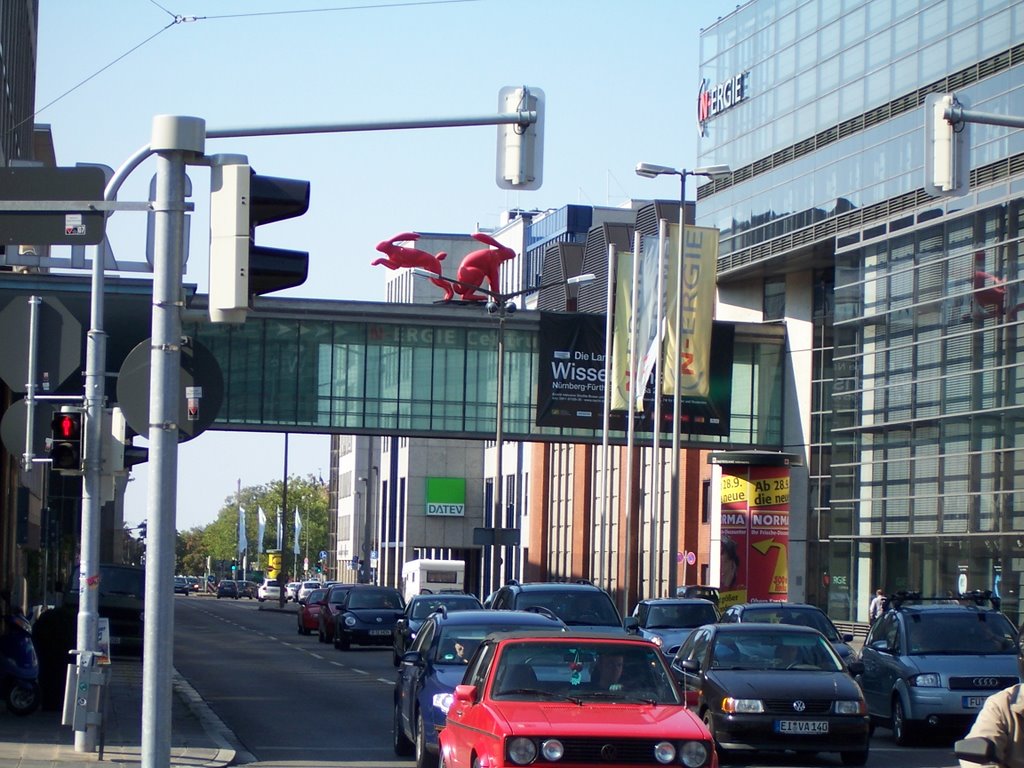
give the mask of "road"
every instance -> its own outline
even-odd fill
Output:
[[[414,765],[413,761],[396,757],[392,749],[393,684],[395,676],[390,649],[358,648],[344,652],[297,633],[294,609],[279,612],[276,605],[254,601],[175,596],[175,666],[239,740],[239,763],[261,768],[295,767],[314,768],[400,768]],[[955,768],[950,745],[934,744],[911,748],[896,747],[887,728],[878,728],[873,738],[868,766],[875,768]],[[724,765],[754,768],[788,768],[841,765],[837,755],[825,753],[813,758],[799,759],[792,754],[731,758]]]

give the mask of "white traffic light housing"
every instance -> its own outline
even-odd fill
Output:
[[[925,191],[934,196],[959,196],[967,193],[969,185],[969,148],[967,124],[964,120],[947,119],[947,113],[951,108],[960,106],[954,94],[929,94],[926,98],[924,109],[925,147]]]
[[[256,246],[255,229],[260,225],[299,216],[309,210],[309,181],[261,176],[254,173],[248,164],[237,162],[214,162],[211,168],[209,312],[212,322],[244,323],[252,297],[301,285],[308,275],[308,252]]]
[[[536,121],[530,123],[498,124],[497,161],[496,181],[499,188],[521,190],[536,190],[542,185],[543,155],[543,117],[544,95],[542,89],[510,86],[499,90],[499,112],[505,113],[520,112],[536,112]]]

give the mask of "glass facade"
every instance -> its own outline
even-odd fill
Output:
[[[924,194],[924,100],[928,93],[953,92],[969,110],[1020,116],[1024,107],[1024,3],[1007,0],[753,0],[701,34],[702,77],[711,84],[744,74],[744,99],[706,120],[698,164],[729,163],[733,178],[699,188],[698,224],[722,229],[719,286],[781,272],[803,271],[811,275],[800,287],[811,310],[812,345],[789,363],[808,399],[786,403],[787,432],[802,434],[808,458],[807,541],[802,577],[808,598],[841,619],[865,619],[869,597],[876,587],[941,594],[961,588],[997,590],[1010,617],[1020,621],[1019,582],[1024,563],[1024,521],[1016,503],[1024,490],[1020,477],[1021,383],[1018,256],[1024,183],[1024,131],[981,125],[969,126],[971,189],[964,197],[933,199]],[[806,321],[790,310],[786,297],[787,322]]]

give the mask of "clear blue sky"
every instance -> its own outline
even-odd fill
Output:
[[[260,174],[310,179],[313,200],[305,217],[260,228],[260,243],[310,251],[310,276],[305,285],[279,295],[378,301],[384,297],[384,268],[370,266],[376,243],[401,231],[468,233],[497,226],[501,212],[514,207],[547,209],[573,203],[616,206],[631,198],[678,197],[678,179],[639,179],[632,170],[638,161],[685,167],[695,164],[698,31],[737,8],[736,0],[484,0],[407,2],[315,0],[91,0],[87,2],[44,0],[40,4],[36,122],[51,125],[58,165],[91,162],[117,166],[149,141],[152,116],[162,114],[201,116],[210,128],[433,118],[497,113],[500,87],[523,84],[542,89],[546,97],[543,186],[534,192],[504,192],[494,184],[496,128],[481,127],[208,141],[206,153],[243,153]],[[283,476],[284,436],[209,432],[179,447],[178,529],[211,522],[236,487],[262,484]],[[194,167],[190,171],[195,203],[186,281],[206,293],[209,173]],[[141,260],[145,243],[145,215],[121,211],[110,220],[107,233],[118,259]],[[294,435],[289,440],[289,474],[329,474],[328,437]],[[138,466],[126,497],[126,520],[132,524],[145,518],[147,472]],[[120,200],[145,200],[155,164],[148,160],[121,189]]]

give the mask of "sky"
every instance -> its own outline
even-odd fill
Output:
[[[502,212],[514,208],[545,210],[571,204],[618,206],[632,199],[678,199],[678,177],[642,178],[633,173],[637,161],[692,168],[697,156],[698,33],[738,7],[736,1],[706,0],[353,0],[160,0],[41,0],[38,36],[36,122],[51,126],[58,166],[98,162],[116,168],[149,142],[155,114],[201,117],[209,129],[436,119],[497,114],[500,88],[523,85],[544,91],[543,184],[537,191],[504,191],[495,184],[496,127],[490,126],[208,140],[205,154],[242,153],[260,174],[306,179],[311,182],[311,209],[302,217],[258,228],[258,243],[310,252],[310,271],[306,284],[274,295],[324,299],[382,301],[387,270],[370,266],[378,242],[400,232],[467,233],[498,226]],[[184,530],[211,522],[238,488],[265,484],[285,475],[284,435],[209,431],[179,446],[176,528]],[[198,166],[189,168],[194,207],[184,282],[207,292],[209,171]],[[329,437],[297,434],[288,437],[288,475],[329,477]],[[106,233],[117,260],[142,261],[145,247],[145,214],[121,211],[109,219]],[[145,463],[134,468],[125,499],[125,521],[131,526],[146,518],[148,474]],[[121,201],[145,201],[156,161],[149,159],[129,176],[118,195]]]

